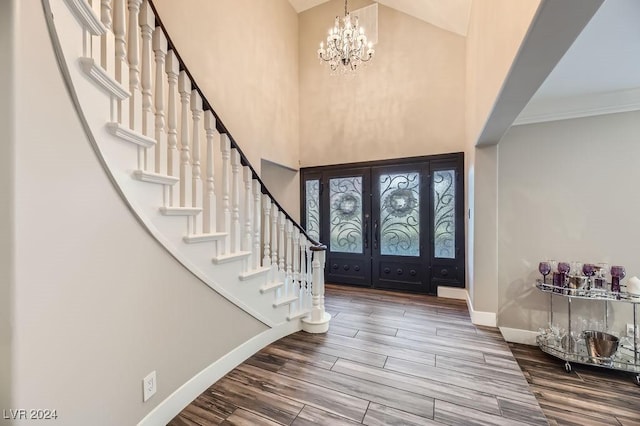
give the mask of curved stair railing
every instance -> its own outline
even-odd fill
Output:
[[[54,15],[48,22],[60,67],[88,136],[112,180],[128,205],[153,236],[181,263],[212,288],[242,309],[272,328],[282,327],[285,334],[301,329],[312,333],[327,332],[330,315],[324,311],[324,246],[313,240],[284,210],[269,192],[192,78],[148,0],[42,0],[46,11]]]

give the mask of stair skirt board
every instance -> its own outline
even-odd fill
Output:
[[[172,393],[139,422],[137,426],[151,426],[166,424],[210,386],[251,356],[266,346],[292,333],[301,330],[300,322],[287,322],[275,328],[269,329],[250,339],[217,360],[201,371]]]

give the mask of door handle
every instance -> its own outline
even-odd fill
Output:
[[[363,229],[364,237],[364,248],[367,249],[368,249],[369,245],[369,236],[368,238],[369,232],[368,223],[368,219],[365,218],[364,223]]]
[[[374,249],[378,249],[378,223],[376,219],[374,222],[374,230],[373,235],[374,241],[373,246]]]

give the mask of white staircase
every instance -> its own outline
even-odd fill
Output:
[[[49,21],[51,35],[63,75],[88,137],[121,197],[141,223],[176,259],[214,290],[245,311],[272,328],[291,332],[301,329],[315,333],[327,331],[330,317],[324,310],[324,247],[310,240],[269,194],[232,139],[225,131],[171,46],[161,26],[157,26],[153,8],[147,0],[42,0],[53,16]]]

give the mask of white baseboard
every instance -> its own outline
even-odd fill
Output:
[[[437,292],[438,297],[462,300],[466,300],[472,323],[478,325],[492,327],[497,327],[497,317],[496,313],[490,312],[476,311],[474,308],[467,290],[463,288],[456,288],[439,286]]]
[[[536,338],[538,333],[534,331],[504,327],[499,327],[500,331],[503,336],[504,340],[508,342],[524,344],[529,345],[536,345]]]
[[[465,288],[447,287],[442,286],[438,286],[437,291],[437,297],[454,299],[461,300],[467,300],[468,296],[468,292]]]
[[[198,373],[175,391],[157,406],[139,422],[137,426],[153,426],[167,423],[210,386],[247,359],[267,345],[300,329],[300,321],[290,321],[265,331],[252,338],[211,364]]]

